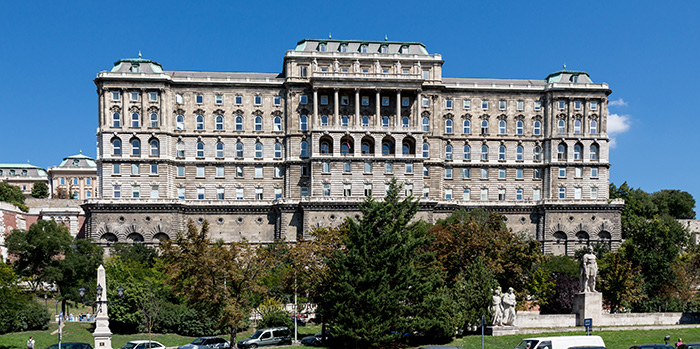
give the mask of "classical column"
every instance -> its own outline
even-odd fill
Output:
[[[312,125],[315,127],[319,126],[318,125],[318,88],[313,87],[313,121]]]
[[[416,114],[414,117],[414,124],[417,125],[420,130],[422,130],[422,125],[421,116],[422,110],[421,112],[422,100],[422,91],[423,90],[419,89],[417,91],[417,95],[415,103],[416,103]]]
[[[401,89],[397,89],[396,92],[396,124],[395,122],[396,127],[400,127],[401,123]]]
[[[121,89],[121,100],[122,104],[121,117],[121,127],[128,127],[127,123],[126,125],[127,119],[127,115],[128,115],[126,99],[127,98],[127,94],[129,94],[129,90]],[[110,122],[110,127],[111,125],[111,120]]]
[[[375,89],[376,93],[375,104],[376,109],[375,112],[376,116],[375,117],[375,126],[377,126],[381,125],[381,91],[379,88]]]
[[[361,104],[360,97],[360,90],[359,88],[355,88],[355,127],[357,127],[361,125],[360,120],[360,102]]]
[[[339,88],[334,88],[334,126],[338,126],[340,124],[339,121]]]

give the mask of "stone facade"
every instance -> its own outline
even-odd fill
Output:
[[[19,187],[22,191],[25,197],[29,197],[33,188],[34,182],[43,182],[48,185],[48,179],[46,171],[42,168],[26,163],[28,164],[0,164],[0,181],[5,181],[9,184]]]
[[[95,80],[98,93],[99,114],[97,167],[99,198],[87,200],[83,206],[89,218],[86,235],[106,244],[117,241],[141,241],[152,244],[183,229],[187,219],[212,222],[212,238],[228,241],[243,239],[265,243],[280,237],[292,242],[304,237],[313,226],[339,224],[344,217],[358,215],[357,205],[367,194],[381,198],[392,176],[405,185],[406,194],[421,198],[419,217],[432,223],[458,209],[486,208],[504,213],[510,227],[542,241],[544,253],[569,254],[591,242],[602,241],[616,247],[620,242],[620,213],[623,201],[608,201],[608,137],[606,133],[608,85],[592,82],[586,72],[563,70],[538,80],[454,78],[442,77],[442,56],[428,53],[422,43],[325,40],[301,40],[294,50],[286,51],[282,73],[247,73],[164,71],[159,63],[141,58],[118,60],[110,72],[100,72]]]
[[[51,197],[81,200],[92,198],[97,191],[97,167],[94,159],[84,155],[82,153],[64,158],[62,162],[58,166],[50,167],[48,170]]]

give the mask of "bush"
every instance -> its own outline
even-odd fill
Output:
[[[541,306],[540,311],[541,314],[571,314],[573,307],[573,299],[575,294],[578,293],[579,284],[578,278],[572,277],[562,274],[558,274],[554,277],[555,285],[555,293],[550,297],[546,303]]]
[[[50,319],[50,316],[43,306],[32,300],[27,299],[26,302],[9,304],[0,307],[0,334],[12,332],[18,332],[34,330],[47,330]]]
[[[294,326],[292,318],[285,312],[271,312],[266,314],[258,324],[258,328],[264,328],[285,326],[291,328]]]
[[[195,337],[209,335],[214,335],[218,334],[215,329],[218,327],[216,321],[209,316],[202,312],[181,305],[181,316],[178,328],[177,333],[184,336],[190,336]]]

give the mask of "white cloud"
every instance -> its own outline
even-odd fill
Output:
[[[628,106],[628,103],[621,98],[618,99],[613,101],[610,101],[608,104],[608,106]]]
[[[610,136],[610,147],[615,149],[616,145],[616,139],[614,135],[626,132],[630,128],[631,124],[629,115],[621,115],[613,113],[608,115],[607,124],[607,131]]]

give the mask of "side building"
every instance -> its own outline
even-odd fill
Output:
[[[92,198],[97,191],[97,166],[94,159],[82,154],[81,153],[64,158],[62,162],[57,166],[50,167],[48,170],[51,198],[83,200]]]
[[[43,168],[26,163],[28,164],[0,164],[0,181],[4,181],[21,189],[25,197],[29,197],[32,191],[35,182],[43,182],[48,186],[48,180],[47,173]]]
[[[183,230],[187,219],[211,222],[211,238],[227,241],[246,240],[265,243],[281,237],[292,242],[305,238],[313,226],[338,224],[347,216],[357,216],[357,204],[367,196],[382,197],[392,176],[404,184],[405,194],[421,198],[420,218],[432,223],[458,209],[485,208],[503,213],[513,231],[524,232],[543,243],[544,253],[569,254],[587,245],[602,242],[616,248],[621,241],[620,217],[623,201],[609,201],[609,141],[606,131],[609,85],[592,81],[587,73],[563,69],[540,80],[455,78],[442,77],[442,56],[428,53],[423,44],[412,42],[320,40],[304,39],[285,54],[282,73],[255,73],[166,71],[156,62],[142,58],[117,60],[111,71],[99,72],[95,81],[98,93],[97,171],[99,195],[82,205],[88,217],[86,235],[101,243],[126,242],[156,243]]]

